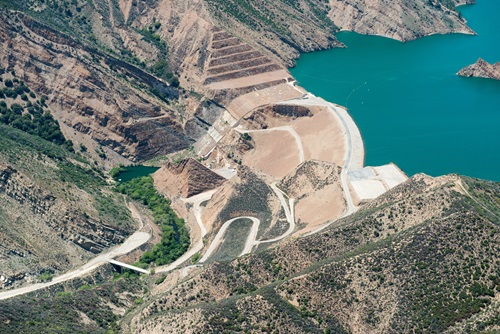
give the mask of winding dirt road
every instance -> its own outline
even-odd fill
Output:
[[[108,262],[115,257],[126,254],[140,246],[148,241],[150,237],[149,233],[141,232],[136,232],[126,239],[123,244],[111,248],[108,252],[101,254],[84,265],[76,269],[59,276],[53,278],[52,281],[45,283],[40,283],[24,287],[3,292],[0,293],[0,300],[6,299],[31,292],[41,289],[75,278],[82,276],[89,273],[98,267]]]
[[[240,216],[235,218],[234,218],[227,221],[223,224],[212,242],[202,258],[200,259],[199,263],[204,263],[212,254],[219,245],[225,235],[226,231],[233,222],[240,219],[248,219],[252,221],[252,227],[246,241],[245,246],[240,256],[251,252],[253,246],[252,242],[256,237],[260,223],[260,220],[254,217],[248,216]]]
[[[220,244],[229,226],[235,221],[241,219],[248,219],[252,221],[252,227],[250,232],[247,237],[244,248],[240,255],[242,256],[251,252],[254,247],[262,243],[269,243],[278,241],[290,235],[295,230],[294,209],[294,199],[289,199],[288,202],[285,198],[286,194],[276,186],[277,182],[273,182],[270,186],[272,190],[276,193],[285,212],[285,214],[289,227],[285,233],[278,237],[266,240],[257,240],[258,229],[260,225],[260,221],[258,218],[250,216],[242,216],[236,217],[225,222],[220,229],[204,255],[200,260],[199,263],[205,262],[212,254]]]
[[[364,149],[362,138],[358,128],[346,110],[311,94],[307,94],[306,98],[286,100],[282,103],[311,106],[326,106],[341,122],[345,130],[347,145],[344,165],[341,174],[341,184],[347,205],[347,209],[342,217],[352,214],[357,208],[353,203],[347,181],[347,171],[363,167]],[[225,222],[198,264],[183,268],[182,273],[185,277],[189,270],[199,266],[209,258],[220,243],[228,227],[235,221],[239,219],[249,219],[253,222],[251,231],[247,237],[244,248],[240,256],[250,253],[255,245],[262,243],[277,242],[292,234],[295,228],[294,205],[294,199],[285,199],[286,194],[276,186],[277,182],[273,182],[270,186],[277,195],[284,210],[289,227],[285,233],[278,237],[272,239],[256,241],[260,220],[254,217],[244,216],[234,218]],[[143,232],[136,232],[122,244],[95,258],[79,268],[54,278],[51,282],[37,284],[26,287],[0,293],[0,300],[9,298],[54,285],[86,274],[117,256],[125,254],[145,243],[150,239],[150,234]],[[203,223],[201,204],[212,197],[216,190],[212,190],[184,200],[188,203],[193,203],[193,212],[200,230],[201,236],[197,243],[182,256],[170,265],[156,268],[156,272],[165,272],[173,270],[189,259],[203,248],[203,237],[208,233]],[[259,130],[250,130],[236,129],[241,133],[263,131],[286,131],[292,134],[295,139],[299,153],[300,162],[304,162],[304,153],[301,138],[291,126],[282,126],[274,128]],[[132,216],[139,219],[144,227],[144,223],[135,207],[131,207]],[[319,232],[329,226],[331,222],[317,229],[304,235],[308,236]]]
[[[196,244],[192,247],[183,255],[171,264],[164,266],[159,267],[154,270],[157,272],[166,272],[175,269],[180,265],[192,257],[203,248],[203,239],[207,232],[205,225],[203,225],[201,204],[206,201],[211,199],[216,190],[217,189],[205,192],[184,200],[187,203],[193,203],[193,212],[195,216],[198,225],[200,229],[200,238]]]

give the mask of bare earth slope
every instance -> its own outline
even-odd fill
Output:
[[[320,161],[309,160],[303,163],[296,168],[293,173],[283,178],[279,185],[290,197],[295,199],[295,218],[298,224],[305,223],[308,225],[308,229],[301,230],[301,234],[315,229],[326,221],[340,217],[345,210],[346,206],[344,200],[342,191],[340,187],[340,168],[334,164]]]
[[[471,29],[467,27],[465,21],[454,10],[453,6],[464,2],[470,3],[474,1],[442,1],[438,0],[432,1],[409,0],[405,1],[375,0],[360,1],[356,0],[330,0],[331,9],[328,15],[335,24],[341,29],[354,31],[362,34],[379,35],[403,41],[407,41],[428,35],[439,33],[443,34],[450,33],[474,33]]]
[[[161,169],[154,173],[153,177],[155,181],[155,187],[161,192],[165,194],[170,198],[180,196],[186,198],[193,196],[208,190],[216,188],[222,184],[226,180],[195,160],[191,158],[175,163],[167,162]]]

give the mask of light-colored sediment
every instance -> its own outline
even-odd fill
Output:
[[[305,93],[288,84],[282,84],[259,90],[239,96],[230,103],[227,109],[235,118],[239,120],[258,107],[281,102],[301,97]]]
[[[312,107],[313,117],[302,117],[295,120],[291,123],[291,126],[299,136],[304,150],[304,160],[317,160],[335,163],[340,166],[344,164],[346,144],[345,136],[341,124],[333,113],[329,112],[327,108],[321,107],[316,108]]]
[[[360,204],[368,200],[373,199],[407,180],[408,178],[397,166],[391,163],[391,164],[375,167],[365,167],[361,169],[353,170],[347,173],[350,186],[356,203]]]
[[[252,138],[255,143],[255,149],[246,154],[243,159],[243,164],[254,168],[277,179],[280,179],[289,173],[299,164],[304,161],[304,155],[301,140],[292,128],[288,127],[278,127],[264,130],[245,131],[251,134]]]

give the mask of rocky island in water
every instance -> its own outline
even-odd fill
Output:
[[[467,77],[475,77],[488,78],[498,80],[500,80],[500,62],[496,62],[495,64],[491,64],[480,58],[475,63],[464,68],[459,71],[456,75]]]

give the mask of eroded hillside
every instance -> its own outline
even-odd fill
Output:
[[[140,68],[81,44],[70,36],[54,30],[22,14],[2,12],[0,20],[3,47],[0,56],[2,67],[8,72],[15,71],[16,75],[40,95],[45,96],[46,102],[60,122],[64,133],[76,143],[83,143],[95,150],[105,147],[111,161],[141,160],[188,147],[192,141],[184,134],[179,121],[179,114],[167,106],[168,100],[178,96],[177,91]]]
[[[474,3],[474,0],[431,0],[427,1],[413,0],[402,1],[378,0],[359,1],[355,0],[330,0],[331,9],[327,15],[340,29],[354,31],[362,34],[379,35],[403,41],[413,40],[425,36],[438,33],[444,34],[449,33],[465,33],[470,34],[474,32],[466,24],[465,20],[455,11],[455,6],[468,3]]]
[[[45,280],[83,263],[109,247],[123,242],[127,236],[136,229],[136,224],[130,216],[123,197],[111,192],[102,173],[79,155],[68,152],[64,147],[45,141],[38,137],[4,125],[0,125],[0,237],[2,241],[0,247],[0,263],[2,280],[0,284],[4,287]]]

